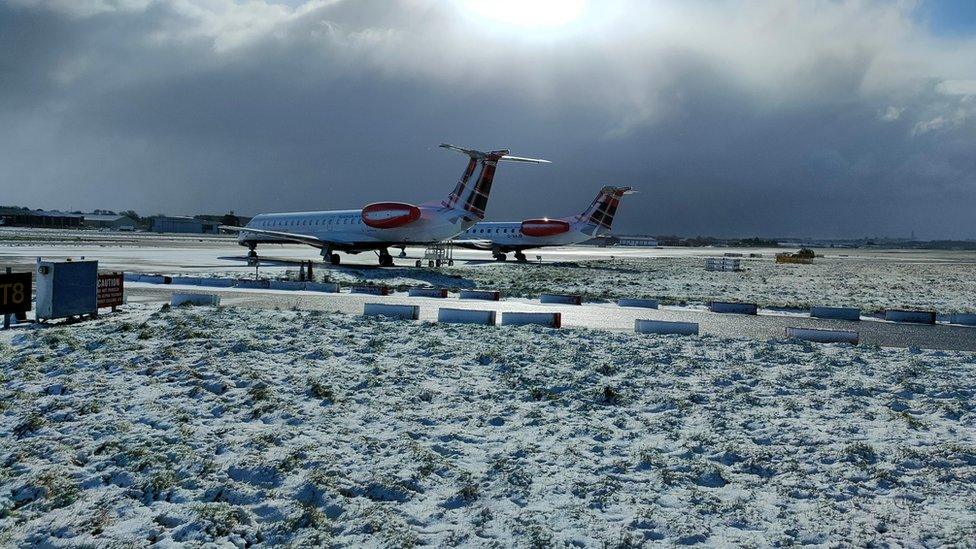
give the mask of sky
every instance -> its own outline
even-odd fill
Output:
[[[614,228],[616,233],[843,238],[871,236],[976,239],[976,3],[971,0],[456,0],[0,0],[0,204],[73,210],[133,209],[142,214],[242,213],[355,208],[379,200],[422,202],[447,195],[464,166],[464,158],[436,146],[442,142],[550,159],[550,165],[505,164],[499,168],[487,214],[493,221],[573,214],[585,208],[602,185],[630,185],[641,191],[623,199]]]

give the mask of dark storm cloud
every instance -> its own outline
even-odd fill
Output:
[[[976,97],[973,41],[938,38],[915,23],[911,6],[857,2],[688,2],[592,3],[585,20],[564,31],[515,32],[465,15],[459,5],[433,1],[373,2],[316,2],[296,7],[263,2],[96,0],[58,3],[17,0],[0,5],[0,186],[2,202],[65,208],[134,208],[148,214],[356,207],[376,199],[422,200],[445,195],[463,165],[461,159],[433,147],[442,140],[483,147],[509,146],[516,154],[545,156],[555,163],[547,166],[502,166],[488,214],[505,220],[581,210],[602,183],[628,184],[642,189],[621,207],[618,232],[843,236],[918,234],[924,237],[976,237],[971,211],[976,205]]]

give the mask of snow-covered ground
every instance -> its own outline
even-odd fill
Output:
[[[737,300],[755,302],[764,307],[806,308],[819,305],[860,307],[868,313],[893,308],[914,308],[931,309],[946,313],[976,311],[976,253],[965,261],[903,261],[892,257],[850,258],[835,256],[816,259],[812,265],[777,264],[770,258],[759,260],[743,260],[744,272],[705,272],[703,258],[677,257],[612,259],[523,265],[501,264],[456,267],[447,271],[473,281],[481,286],[488,286],[506,291],[509,295],[532,296],[547,292],[580,293],[594,299],[615,299],[621,297],[644,297],[659,298],[665,303],[703,303],[713,300]]]
[[[129,306],[125,312],[70,327],[33,327],[0,334],[0,546],[228,542],[235,544],[440,545],[658,544],[759,545],[783,544],[967,546],[976,538],[976,354],[767,341],[661,337],[592,331],[437,325],[294,311]]]
[[[408,248],[408,258],[396,258],[398,268],[376,268],[376,254],[342,255],[343,267],[332,268],[323,264],[318,250],[306,245],[263,246],[258,250],[267,260],[260,269],[261,276],[273,278],[297,274],[299,260],[316,262],[315,275],[345,284],[382,283],[401,288],[421,284],[458,288],[481,287],[499,289],[514,297],[535,297],[541,293],[580,293],[594,300],[610,300],[622,297],[654,297],[666,304],[702,304],[714,300],[738,300],[755,302],[764,307],[805,308],[816,305],[861,307],[867,314],[891,308],[935,309],[941,313],[976,312],[976,252],[956,250],[821,249],[813,265],[777,265],[772,258],[784,249],[651,248],[572,246],[528,251],[530,259],[543,256],[543,264],[496,263],[485,251],[456,250],[456,266],[438,270],[412,267],[424,250]],[[37,256],[51,258],[83,256],[99,260],[101,269],[174,275],[238,277],[255,275],[244,259],[245,250],[227,235],[185,235],[0,228],[0,263],[28,270]],[[703,258],[730,252],[763,254],[762,260],[743,259],[744,273],[705,272]]]

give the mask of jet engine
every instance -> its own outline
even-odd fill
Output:
[[[521,221],[521,233],[527,236],[540,237],[552,236],[570,231],[570,223],[566,221],[553,219],[541,218],[543,219],[532,219]]]
[[[416,206],[407,203],[389,202],[370,203],[361,210],[361,216],[364,223],[370,227],[382,229],[396,228],[406,225],[415,221],[421,217],[421,210]]]

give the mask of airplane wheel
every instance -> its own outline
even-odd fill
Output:
[[[452,266],[454,265],[454,261],[451,259],[452,260],[448,260],[448,266]]]
[[[428,265],[431,268],[435,267],[434,266],[434,260],[429,260]]]
[[[422,266],[422,262],[419,258],[417,261],[416,259],[416,267],[418,267],[418,268]]]
[[[329,256],[329,260],[332,265],[339,265],[341,261],[340,257],[338,254],[334,253]]]
[[[383,267],[390,267],[394,266],[393,259],[391,255],[379,255],[379,265]]]
[[[516,259],[520,262],[524,262],[527,261],[527,257],[523,254],[520,253],[515,255]]]
[[[507,260],[507,258],[506,254],[499,254],[495,256],[495,260],[498,261],[502,261],[502,262]]]
[[[248,253],[248,258],[252,259],[256,259],[258,256],[258,255],[255,249],[250,249],[250,251]]]

